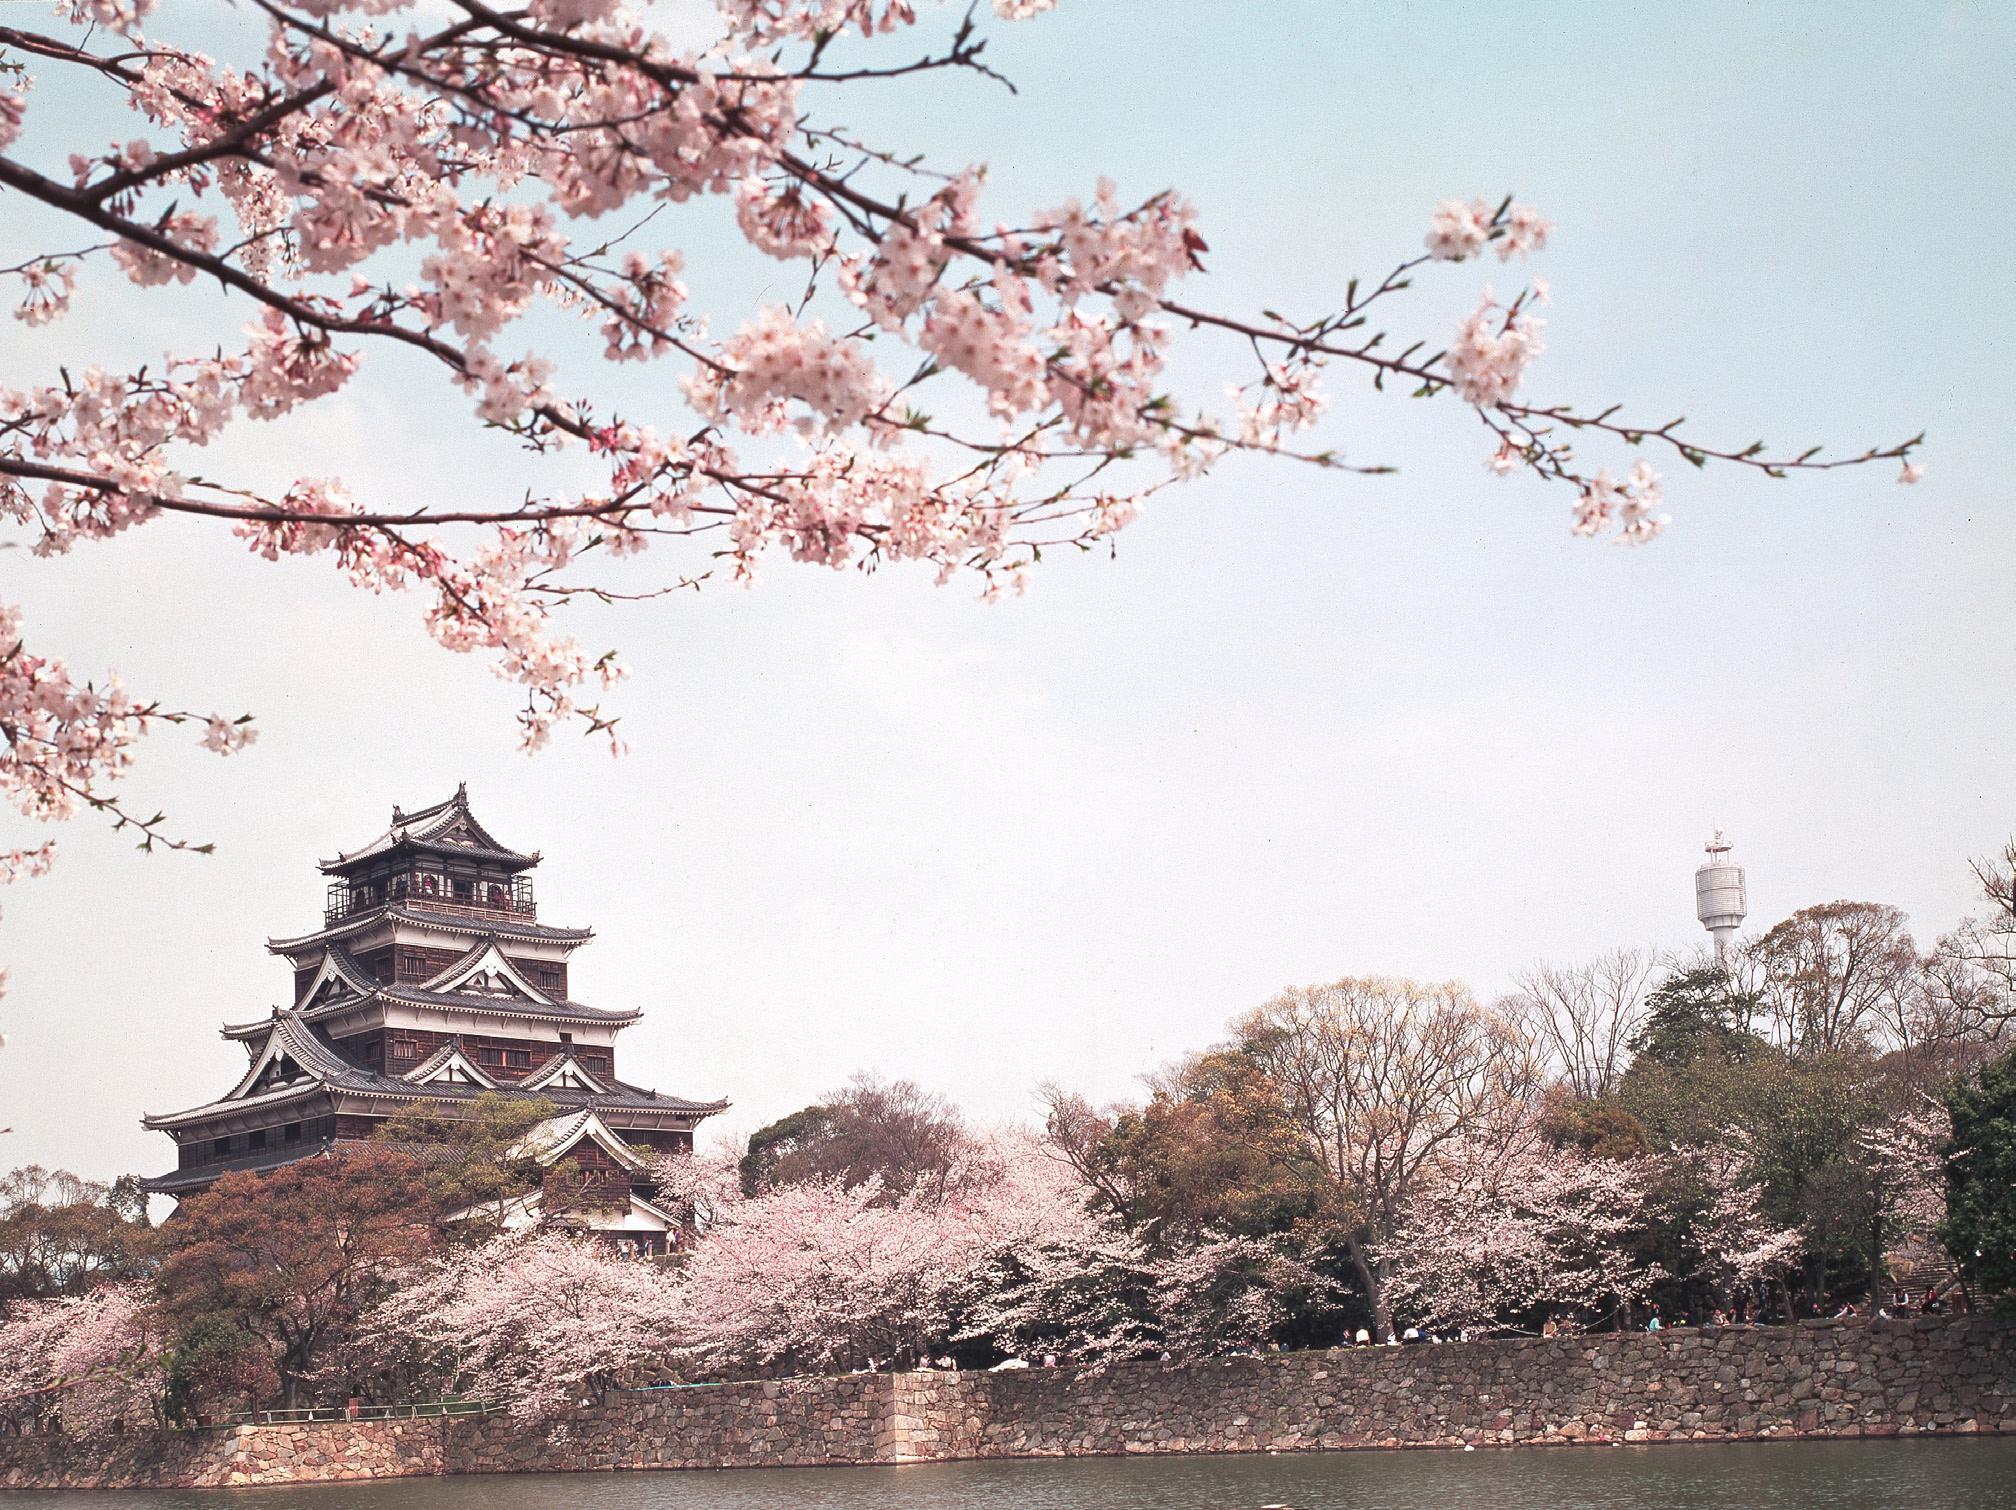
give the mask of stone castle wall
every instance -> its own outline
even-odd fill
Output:
[[[134,1433],[121,1438],[109,1451],[85,1454],[58,1436],[0,1437],[0,1488],[216,1487],[234,1485],[281,1484],[430,1475],[443,1473],[444,1436],[440,1420],[416,1420],[245,1425],[195,1431]]]
[[[1366,1349],[1207,1361],[1176,1368],[1130,1365],[1087,1377],[1048,1369],[986,1375],[920,1376],[902,1413],[919,1456],[971,1457],[1212,1452],[1863,1436],[2016,1431],[2016,1325],[1982,1317],[1942,1323],[1824,1324],[1764,1330],[1694,1330]]]
[[[454,1473],[895,1463],[957,1458],[1875,1436],[2016,1431],[2016,1322],[1983,1316],[1941,1320],[1824,1323],[1760,1330],[1694,1330],[1313,1352],[1173,1365],[1127,1364],[1094,1374],[1071,1369],[838,1376],[615,1394],[539,1432],[502,1417],[261,1427],[137,1436],[103,1459],[64,1457],[60,1438],[0,1439],[0,1486],[270,1483]]]

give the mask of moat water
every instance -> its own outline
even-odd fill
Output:
[[[216,1510],[222,1504],[272,1510],[806,1510],[1344,1510],[1700,1510],[1704,1507],[1973,1510],[2016,1506],[2016,1438],[1987,1438],[1450,1451],[1358,1452],[1302,1455],[999,1461],[887,1467],[459,1477],[341,1485],[233,1490],[0,1492],[0,1510],[44,1506],[62,1510]]]

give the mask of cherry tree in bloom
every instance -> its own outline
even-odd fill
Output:
[[[878,1178],[849,1186],[834,1178],[784,1185],[720,1210],[685,1265],[680,1295],[679,1351],[702,1370],[776,1366],[807,1373],[861,1367],[908,1349],[913,1357],[925,1352],[943,1330],[942,1297],[968,1266],[971,1247],[957,1213],[921,1191],[886,1202]]]
[[[1695,1276],[1707,1282],[1717,1295],[1728,1300],[1797,1266],[1805,1246],[1802,1232],[1795,1226],[1783,1226],[1770,1219],[1763,1206],[1764,1191],[1749,1138],[1740,1129],[1730,1128],[1713,1144],[1677,1148],[1672,1159],[1697,1182],[1705,1201],[1691,1226],[1689,1243]]]
[[[1039,1139],[1021,1130],[1002,1130],[989,1139],[987,1149],[993,1175],[968,1202],[970,1245],[945,1303],[955,1340],[984,1341],[1010,1356],[1055,1354],[1067,1361],[1097,1364],[1151,1352],[1159,1344],[1152,1318],[1157,1276],[1147,1247],[1115,1219],[1089,1209],[1089,1193],[1072,1169]]]
[[[772,1367],[815,1370],[924,1358],[955,1341],[984,1341],[1009,1354],[1048,1352],[1086,1363],[1136,1355],[1162,1346],[1157,1304],[1201,1338],[1208,1328],[1197,1319],[1211,1303],[1231,1312],[1251,1285],[1227,1278],[1235,1259],[1255,1256],[1229,1247],[1179,1272],[1163,1273],[1141,1242],[1112,1218],[1089,1211],[1086,1190],[1067,1166],[1027,1131],[1005,1128],[988,1134],[951,1176],[896,1195],[874,1177],[850,1185],[835,1177],[787,1183],[750,1197],[704,1157],[665,1160],[659,1175],[668,1199],[696,1202],[708,1215],[681,1276],[680,1355],[702,1370]]]
[[[1640,1258],[1633,1245],[1655,1215],[1649,1160],[1603,1158],[1552,1147],[1537,1137],[1525,1137],[1512,1146],[1461,1139],[1438,1154],[1432,1176],[1410,1200],[1398,1229],[1381,1250],[1395,1311],[1427,1326],[1446,1329],[1489,1327],[1511,1317],[1546,1310],[1565,1326],[1605,1321],[1647,1293],[1665,1274]]]
[[[995,1254],[967,1276],[959,1307],[958,1340],[984,1340],[1009,1356],[1054,1355],[1066,1361],[1096,1366],[1159,1352],[1162,1340],[1152,1321],[1157,1279],[1150,1256],[1138,1239],[1114,1223],[1101,1223],[1089,1241],[1035,1240]]]
[[[1946,1219],[1945,1149],[1952,1137],[1951,1115],[1944,1104],[1932,1098],[1914,1095],[1912,1100],[1887,1117],[1862,1129],[1856,1136],[1856,1157],[1869,1171],[1878,1209],[1886,1225],[1901,1237],[1929,1238]]]
[[[1093,1193],[1054,1145],[1023,1130],[1003,1129],[989,1137],[982,1162],[989,1166],[966,1205],[965,1223],[972,1236],[971,1265],[946,1304],[957,1340],[984,1340],[1010,1356],[1054,1355],[1066,1362],[1096,1367],[1141,1355],[1203,1356],[1264,1344],[1286,1316],[1290,1297],[1319,1302],[1336,1296],[1340,1288],[1278,1240],[1210,1232],[1159,1245],[1093,1205]]]
[[[553,1230],[500,1236],[476,1247],[452,1251],[417,1273],[368,1315],[368,1344],[387,1357],[412,1350],[467,1392],[505,1405],[514,1418],[529,1423],[553,1417],[618,1380],[628,1370],[669,1357],[676,1339],[679,1300],[673,1277],[654,1265],[618,1258],[603,1245]]]
[[[1194,1241],[1176,1245],[1152,1262],[1153,1310],[1165,1351],[1175,1358],[1206,1356],[1236,1349],[1260,1349],[1288,1318],[1288,1301],[1292,1296],[1306,1303],[1342,1300],[1345,1288],[1333,1277],[1323,1274],[1279,1240],[1207,1232]]]
[[[165,1381],[158,1339],[152,1331],[145,1288],[137,1284],[107,1285],[81,1297],[15,1302],[0,1318],[0,1413],[20,1424],[58,1424],[66,1433],[98,1438],[124,1428],[141,1428],[156,1421]]]
[[[927,141],[865,141],[833,123],[847,88],[947,72],[995,88],[980,26],[924,7],[926,40],[907,43],[921,8],[898,0],[720,0],[717,39],[680,47],[614,0],[542,0],[509,14],[471,0],[259,0],[264,52],[214,59],[175,40],[196,1],[62,0],[53,30],[0,24],[0,185],[11,215],[37,214],[56,248],[2,270],[23,324],[42,328],[121,281],[172,299],[200,285],[215,335],[126,371],[77,353],[35,385],[0,390],[0,519],[38,554],[62,554],[174,513],[216,523],[261,558],[317,557],[362,589],[419,594],[429,631],[448,650],[485,653],[522,691],[521,738],[535,748],[568,723],[618,742],[601,695],[624,671],[615,654],[584,647],[557,610],[573,601],[668,594],[722,569],[746,581],[770,555],[832,568],[910,561],[993,592],[1020,588],[1046,546],[1090,547],[1137,518],[1153,494],[1243,451],[1339,471],[1386,471],[1317,437],[1335,374],[1426,397],[1452,395],[1485,430],[1491,467],[1566,487],[1576,533],[1642,542],[1665,525],[1661,480],[1643,457],[1620,480],[1575,449],[1583,441],[1788,474],[1888,458],[1915,481],[1917,439],[1837,457],[1708,444],[1682,428],[1532,396],[1542,285],[1481,300],[1456,332],[1382,325],[1417,279],[1494,253],[1502,269],[1543,251],[1557,229],[1528,204],[1451,200],[1432,210],[1424,250],[1317,313],[1242,315],[1192,295],[1208,247],[1190,203],[1169,187],[1129,195],[1110,182],[1054,207],[991,204],[983,165],[934,162]],[[355,496],[339,477],[305,476],[264,491],[230,475],[231,436],[248,421],[278,423],[369,381],[409,382],[415,361],[465,398],[473,420],[523,444],[530,485],[522,497],[454,508]],[[104,683],[80,688],[56,660],[25,658],[7,609],[0,794],[38,821],[95,807],[157,839],[160,827],[108,797],[152,723],[193,721]],[[716,331],[688,307],[703,275],[672,242],[666,204],[711,208],[798,293]],[[1218,409],[1177,391],[1168,371],[1177,344],[1225,343],[1253,372]],[[36,87],[74,75],[105,128],[54,144],[36,133]],[[675,379],[646,412],[621,413],[595,383],[602,362],[662,364]],[[583,349],[528,350],[521,323],[540,310],[587,324]],[[656,547],[674,553],[657,586],[632,591],[604,563]],[[227,752],[252,738],[242,720],[202,717],[203,744]],[[591,480],[548,489],[546,458],[573,454]],[[999,21],[1039,18],[1049,0],[993,0]],[[841,33],[859,34],[860,61],[830,60]]]

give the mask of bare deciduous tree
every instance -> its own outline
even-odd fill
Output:
[[[1561,967],[1543,962],[1515,977],[1516,992],[1500,1008],[1516,1018],[1547,1056],[1550,1066],[1579,1098],[1607,1097],[1629,1064],[1629,1042],[1642,1018],[1645,996],[1659,967],[1655,959],[1643,950],[1619,948],[1579,966]]]
[[[1241,1047],[1266,1066],[1331,1187],[1325,1193],[1383,1340],[1392,1333],[1392,1307],[1381,1249],[1397,1229],[1410,1197],[1443,1146],[1460,1137],[1485,1143],[1520,1136],[1519,1106],[1539,1085],[1539,1056],[1519,1025],[1479,1004],[1464,985],[1387,978],[1345,978],[1329,985],[1287,990],[1234,1024]]]
[[[1086,1097],[1051,1082],[1040,1087],[1038,1095],[1045,1109],[1046,1147],[1066,1164],[1099,1203],[1130,1225],[1136,1220],[1137,1193],[1106,1152],[1105,1143],[1115,1124],[1117,1109],[1098,1109]]]
[[[1941,937],[1925,964],[1945,1014],[1974,1037],[1997,1038],[2016,1024],[2016,839],[2010,840],[1999,855],[1974,861],[1973,868],[1988,906],[1983,914],[1965,919],[1958,927]]]
[[[1747,952],[1760,971],[1765,1009],[1780,1043],[1797,1052],[1831,1052],[1856,1045],[1879,1031],[1895,1032],[1913,1016],[1909,998],[1918,986],[1918,956],[1902,911],[1884,904],[1837,901],[1800,909],[1750,945]]]

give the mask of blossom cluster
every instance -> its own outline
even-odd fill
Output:
[[[514,1417],[532,1422],[557,1414],[578,1401],[583,1391],[613,1382],[637,1364],[667,1355],[677,1336],[678,1294],[655,1267],[614,1260],[602,1246],[552,1229],[502,1235],[478,1247],[455,1250],[412,1277],[373,1312],[370,1326],[388,1348],[415,1347],[457,1371],[473,1394],[505,1403]]]
[[[107,1285],[83,1296],[14,1302],[0,1317],[0,1399],[8,1402],[10,1413],[88,1440],[155,1424],[165,1378],[161,1349],[152,1329],[149,1297],[143,1284]]]
[[[77,681],[62,661],[30,651],[22,637],[20,609],[0,602],[0,764],[0,798],[32,822],[62,821],[89,807],[109,812],[117,823],[140,828],[145,843],[156,842],[155,822],[126,815],[104,791],[128,772],[137,740],[158,723],[202,723],[201,745],[221,755],[242,750],[258,736],[248,718],[201,717],[134,700],[115,677],[99,683]],[[48,842],[0,852],[0,884],[45,873],[54,861],[54,844]]]
[[[1643,544],[1659,536],[1670,519],[1659,511],[1664,498],[1661,478],[1645,460],[1635,462],[1627,480],[1620,482],[1605,468],[1588,481],[1574,505],[1573,532],[1579,536],[1593,536],[1615,526],[1619,543]]]
[[[1544,322],[1522,307],[1502,309],[1487,286],[1476,309],[1463,324],[1446,357],[1449,376],[1459,396],[1466,402],[1481,408],[1498,408],[1511,399],[1528,364],[1544,350],[1538,336]]]
[[[698,1237],[673,1271],[623,1260],[601,1245],[552,1227],[508,1234],[428,1260],[365,1320],[365,1354],[385,1360],[415,1348],[458,1387],[500,1402],[527,1423],[549,1418],[584,1395],[621,1380],[753,1369],[817,1371],[883,1366],[932,1342],[982,1339],[1009,1353],[1041,1347],[1086,1365],[1157,1350],[1221,1351],[1234,1328],[1257,1338],[1279,1315],[1260,1280],[1282,1280],[1274,1250],[1251,1239],[1220,1239],[1158,1257],[1111,1217],[1091,1212],[1075,1176],[1030,1133],[1004,1129],[977,1140],[967,1161],[944,1179],[899,1192],[875,1176],[854,1182],[815,1178],[745,1194],[730,1158],[708,1153],[669,1157],[658,1170],[665,1202],[692,1222]]]
[[[1509,202],[1495,211],[1482,200],[1462,201],[1444,200],[1435,211],[1424,243],[1432,260],[1461,261],[1474,257],[1495,241],[1501,262],[1542,250],[1555,227],[1529,205]]]

